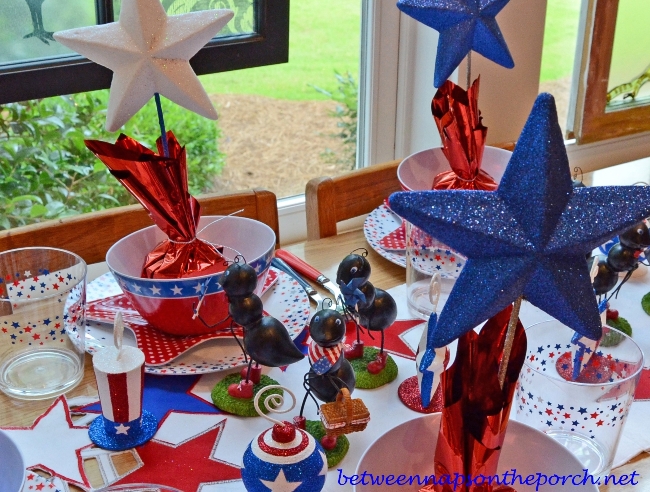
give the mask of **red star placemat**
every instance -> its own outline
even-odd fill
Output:
[[[415,352],[404,340],[402,335],[409,330],[426,322],[421,319],[411,319],[409,320],[396,320],[385,332],[385,343],[384,347],[386,351],[415,361]],[[380,348],[381,342],[381,332],[362,329],[361,334],[361,339],[365,345]],[[354,322],[348,322],[346,326],[346,335],[345,340],[346,344],[351,345],[356,339],[356,327]]]
[[[175,445],[168,444],[154,439],[136,449],[143,465],[114,484],[137,483],[158,483],[177,488],[186,492],[195,492],[205,485],[240,479],[241,475],[240,468],[215,460],[212,456],[216,447],[225,422],[220,422],[197,436]]]
[[[650,369],[643,368],[641,372],[640,378],[634,395],[634,401],[646,401],[650,400]]]

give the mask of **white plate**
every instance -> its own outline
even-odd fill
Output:
[[[22,490],[25,474],[25,465],[21,454],[14,442],[6,434],[0,430],[0,492],[18,492]]]
[[[244,365],[244,359],[240,348],[234,338],[222,339],[209,340],[194,347],[167,364],[155,366],[145,366],[145,372],[162,375],[182,375],[211,373]],[[297,282],[283,272],[279,272],[278,280],[262,297],[265,311],[280,320],[287,329],[292,339],[297,337],[308,323],[310,312],[309,298]],[[122,293],[110,272],[87,284],[87,302]],[[88,323],[86,330],[87,350],[91,352],[105,344],[114,343],[111,325]],[[136,346],[135,338],[130,330],[125,330],[124,343],[127,345]]]
[[[382,475],[432,475],[434,471],[434,456],[440,422],[441,413],[434,413],[408,421],[388,431],[373,442],[363,454],[355,473],[359,475],[365,472]],[[583,475],[583,468],[579,461],[557,442],[543,433],[511,419],[509,423],[498,468],[498,474],[513,469],[525,480],[528,475],[540,473],[550,476],[556,474],[560,476],[572,474]],[[540,486],[539,491],[559,492],[598,491],[596,485],[574,486],[569,478],[564,484]],[[361,492],[386,490],[393,487],[374,485],[356,485],[355,490]],[[519,492],[535,491],[535,486],[517,484],[513,487]],[[420,488],[416,480],[413,486],[402,486],[395,489],[416,491]]]

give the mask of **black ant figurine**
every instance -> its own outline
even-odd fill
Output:
[[[352,253],[343,259],[338,268],[336,280],[341,290],[345,312],[355,322],[357,337],[351,348],[345,351],[345,357],[349,359],[362,358],[364,351],[364,345],[360,338],[360,330],[363,326],[367,331],[381,331],[381,344],[380,351],[375,360],[368,364],[367,369],[371,374],[379,374],[386,365],[387,355],[384,351],[384,330],[391,326],[397,317],[397,307],[393,298],[384,290],[375,287],[368,281],[371,273],[371,267],[365,256]]]
[[[318,407],[315,397],[324,402],[334,402],[341,388],[345,387],[352,393],[356,384],[355,375],[352,367],[348,361],[343,355],[343,339],[345,335],[346,325],[344,316],[332,309],[322,309],[315,314],[310,321],[309,328],[310,337],[308,355],[311,368],[304,378],[303,385],[306,391],[302,404],[299,417],[294,418],[295,423],[303,429],[306,421],[303,416],[304,408],[308,397],[311,396]],[[336,439],[332,439],[325,436],[320,443],[327,449],[332,449],[336,444]]]
[[[615,287],[619,278],[619,273],[626,272],[622,282],[605,299],[605,305],[612,297],[617,295],[621,288],[629,279],[634,271],[638,268],[639,258],[643,252],[650,253],[650,232],[645,222],[639,222],[619,235],[619,243],[613,245],[609,250],[607,256],[599,255],[589,258],[589,268],[595,260],[598,265],[598,270],[593,282],[594,292],[600,296],[605,295]],[[618,319],[618,313],[614,310],[607,309],[607,319]]]
[[[218,280],[227,295],[229,306],[229,314],[232,319],[230,327],[234,337],[234,322],[243,327],[243,345],[235,338],[244,354],[245,360],[249,365],[241,371],[243,381],[238,384],[233,384],[227,389],[230,396],[241,398],[251,398],[253,394],[253,385],[260,381],[261,371],[259,364],[271,367],[285,366],[299,361],[305,357],[294,344],[286,329],[282,323],[273,316],[263,316],[263,305],[261,299],[254,293],[257,283],[257,274],[251,266],[243,262],[235,261],[225,271]],[[252,370],[252,362],[256,361],[256,367]],[[203,319],[198,317],[207,325]]]
[[[600,254],[589,261],[598,261],[598,273],[594,280],[593,285],[597,295],[602,295],[608,292],[615,287],[618,281],[619,272],[628,272],[621,283],[621,287],[628,280],[632,272],[638,268],[639,257],[650,244],[650,233],[647,226],[644,222],[640,222],[619,235],[619,243],[613,245],[606,256]]]

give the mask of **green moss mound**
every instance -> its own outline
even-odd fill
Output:
[[[332,468],[341,462],[346,455],[349,449],[349,440],[344,434],[337,437],[336,446],[331,450],[325,450],[325,454],[327,459],[328,468]],[[321,421],[317,420],[313,421],[309,419],[306,423],[306,431],[314,437],[318,442],[326,434],[325,429]]]
[[[643,296],[641,300],[641,304],[642,308],[646,314],[650,315],[650,292],[649,292]]]
[[[619,332],[624,333],[629,336],[632,336],[632,328],[629,322],[623,317],[619,316],[616,320],[607,319],[606,324],[613,329],[603,336],[601,340],[600,346],[605,347],[610,347],[615,346],[622,342],[624,338]]]
[[[382,371],[378,374],[372,374],[367,371],[367,365],[374,360],[379,353],[379,349],[372,347],[364,347],[364,354],[362,358],[354,359],[350,361],[356,376],[356,388],[365,389],[372,389],[380,387],[389,383],[396,379],[398,372],[398,368],[392,357],[388,354],[386,365]]]
[[[230,384],[238,383],[242,380],[239,372],[227,376],[216,384],[211,393],[211,397],[213,402],[216,407],[222,410],[239,416],[250,417],[257,417],[258,415],[253,403],[256,394],[267,386],[272,385],[278,385],[277,381],[265,375],[262,375],[259,383],[254,385],[253,393],[253,397],[249,399],[232,398],[227,391]],[[264,392],[264,394],[260,399],[260,408],[266,412],[263,402],[266,397],[271,394],[283,395],[283,391],[279,389],[273,389]]]

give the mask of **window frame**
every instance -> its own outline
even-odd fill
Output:
[[[255,0],[255,16],[256,33],[215,38],[196,54],[190,61],[191,66],[198,75],[283,63],[288,62],[289,36],[289,0]],[[0,71],[0,104],[109,88],[112,78],[112,71],[74,53],[44,60],[27,61],[10,65]],[[112,0],[109,8],[98,9],[98,23],[104,23],[112,17]],[[98,5],[102,0],[95,0]]]
[[[619,0],[604,0],[597,2],[590,1],[583,5],[581,24],[582,31],[576,53],[581,56],[580,65],[575,68],[580,71],[574,77],[572,104],[576,109],[573,115],[574,120],[569,122],[572,129],[569,136],[574,137],[579,144],[588,143],[630,135],[650,130],[650,104],[634,106],[607,111],[607,95],[618,11]]]

